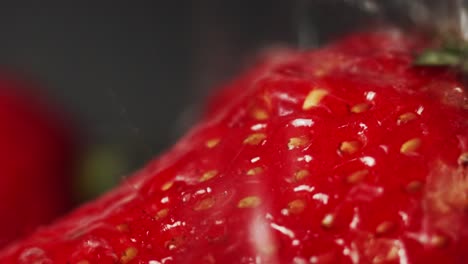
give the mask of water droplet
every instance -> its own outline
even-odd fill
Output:
[[[256,131],[262,130],[262,129],[266,128],[267,125],[266,124],[258,123],[260,124],[256,124],[251,126],[251,130]]]
[[[293,231],[283,226],[273,223],[271,223],[270,226],[274,229],[278,231],[284,235],[288,236],[289,238],[294,239],[295,237],[295,235]]]
[[[423,113],[424,109],[424,107],[423,106],[419,106],[417,110],[416,111],[417,114],[420,115]]]
[[[162,198],[161,201],[162,204],[165,204],[169,202],[169,197],[166,196]]]
[[[299,161],[306,161],[304,162],[308,163],[313,160],[312,156],[308,155],[303,155],[305,156],[299,157],[296,159]]]
[[[260,159],[260,157],[255,157],[250,160],[252,162],[250,163],[255,163],[259,161]]]
[[[360,221],[359,211],[357,207],[355,207],[354,210],[353,217],[351,222],[349,226],[351,228],[349,229],[353,229],[356,230],[358,225]]]
[[[185,241],[185,237],[181,236],[176,236],[165,242],[165,247],[169,250],[174,250],[182,245]]]
[[[296,192],[304,191],[308,192],[312,192],[316,189],[312,186],[306,185],[300,185],[296,187],[293,190]]]
[[[374,99],[376,95],[377,94],[373,91],[369,91],[365,93],[367,94],[365,95],[367,100],[370,101],[374,100]]]
[[[409,223],[409,217],[407,213],[400,211],[398,213],[402,220],[405,225],[408,225]]]
[[[329,196],[327,194],[321,193],[317,193],[312,196],[312,199],[319,201],[326,205],[327,203],[328,205]]]
[[[312,119],[308,119],[298,118],[299,119],[295,119],[290,123],[295,127],[311,127],[314,123]]]
[[[181,221],[175,221],[174,223],[170,224],[168,224],[164,225],[164,230],[169,230],[175,228],[175,227],[184,226],[186,225],[186,223]]]
[[[374,158],[369,156],[363,156],[365,157],[361,157],[360,160],[362,163],[369,167],[371,167],[375,166],[376,162]]]
[[[38,247],[31,247],[33,248],[28,248],[22,251],[22,252],[19,256],[18,260],[20,264],[29,264],[33,263],[42,264],[51,264],[53,263],[51,259],[47,256],[44,250]]]

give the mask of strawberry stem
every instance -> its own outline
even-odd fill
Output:
[[[440,49],[442,50],[427,50],[417,56],[414,62],[416,66],[459,66],[462,61],[462,57],[460,54],[446,50]]]
[[[428,49],[417,55],[413,63],[417,66],[442,66],[453,67],[458,69],[465,73],[468,73],[468,42],[461,39],[447,38],[443,41],[441,46],[436,48]]]

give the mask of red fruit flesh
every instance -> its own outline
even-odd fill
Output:
[[[72,154],[72,145],[70,133],[62,120],[48,107],[43,104],[39,98],[30,91],[26,91],[28,85],[2,74],[0,78],[0,216],[0,248],[12,240],[30,233],[38,226],[48,223],[70,208],[72,199],[70,187]]]
[[[467,96],[459,75],[445,68],[422,68],[412,66],[413,54],[424,46],[420,40],[394,31],[358,34],[316,51],[286,51],[268,56],[254,68],[230,84],[215,97],[210,105],[211,112],[170,151],[152,162],[107,195],[79,209],[50,227],[42,229],[30,237],[0,253],[0,263],[334,263],[466,263],[468,242],[468,179],[466,166],[468,162]]]

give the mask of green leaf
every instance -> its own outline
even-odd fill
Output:
[[[466,55],[468,54],[468,42],[458,38],[455,38],[447,36],[444,41],[442,46],[442,50],[443,50],[460,54],[461,56]]]
[[[83,158],[76,184],[78,199],[81,200],[86,200],[91,199],[114,186],[118,183],[122,176],[127,170],[128,162],[121,148],[111,145],[96,145],[91,147]]]
[[[422,53],[415,59],[414,63],[419,66],[457,66],[461,64],[463,59],[463,54],[460,52],[456,52],[444,49],[439,50],[428,50]]]
[[[466,59],[465,59],[461,62],[460,67],[463,73],[468,73],[468,60]]]

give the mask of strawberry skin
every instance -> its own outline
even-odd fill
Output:
[[[70,187],[71,173],[71,163],[73,159],[72,137],[63,120],[32,91],[26,90],[34,85],[16,80],[11,75],[3,74],[0,78],[0,210],[1,214],[0,223],[0,247],[17,238],[32,232],[37,226],[48,223],[71,207],[72,198]]]
[[[212,100],[202,121],[164,155],[153,161],[114,190],[95,201],[85,205],[49,227],[42,229],[23,241],[13,244],[0,253],[0,263],[149,263],[467,263],[468,257],[468,175],[467,94],[459,74],[447,68],[413,67],[413,54],[425,47],[423,40],[394,31],[356,34],[318,50],[308,51],[278,51],[266,56],[252,69],[222,89]]]

